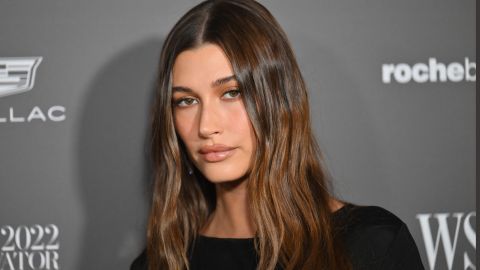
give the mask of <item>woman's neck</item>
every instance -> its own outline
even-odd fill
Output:
[[[247,181],[246,179],[241,179],[239,180],[216,184],[216,208],[210,217],[205,227],[200,232],[202,235],[225,238],[249,238],[254,236],[255,232],[254,225],[251,218],[248,204]]]
[[[205,226],[200,230],[200,234],[202,235],[221,238],[252,238],[255,234],[254,224],[251,217],[248,203],[247,180],[244,179],[234,181],[221,183],[216,183],[216,208],[209,218]],[[345,205],[344,203],[334,198],[330,198],[329,203],[329,207],[333,213]]]

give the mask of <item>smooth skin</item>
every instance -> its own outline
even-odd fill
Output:
[[[185,51],[179,54],[174,63],[172,74],[172,83],[175,129],[180,138],[186,146],[190,159],[202,174],[210,181],[215,184],[217,199],[216,208],[205,226],[199,233],[207,236],[223,238],[249,238],[255,236],[255,229],[248,210],[248,202],[246,186],[252,157],[255,151],[256,143],[255,134],[241,97],[242,93],[235,78],[230,62],[221,48],[213,44],[207,43],[197,48]],[[332,198],[331,205],[332,212],[341,207],[342,203]],[[217,145],[220,150],[206,154],[202,149],[211,149]]]

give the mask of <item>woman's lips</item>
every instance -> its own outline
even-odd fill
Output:
[[[219,162],[224,160],[231,156],[236,148],[218,144],[214,144],[216,145],[209,145],[201,147],[199,151],[198,151],[206,162]]]

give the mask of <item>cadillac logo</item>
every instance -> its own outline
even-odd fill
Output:
[[[43,58],[41,57],[15,57],[13,58],[0,58],[0,97],[16,94],[28,91],[32,89],[34,85],[35,77],[36,70]]]

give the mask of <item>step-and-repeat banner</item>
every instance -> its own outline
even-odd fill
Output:
[[[159,54],[165,36],[177,20],[198,1],[118,0],[89,1],[21,0],[0,0],[0,270],[59,269],[125,269],[144,246],[151,170],[148,145],[148,117]],[[336,194],[344,200],[363,205],[379,205],[391,211],[407,223],[420,251],[426,269],[476,269],[475,90],[476,80],[475,1],[356,1],[262,0],[282,25],[290,38],[309,89],[313,125],[334,182]]]

